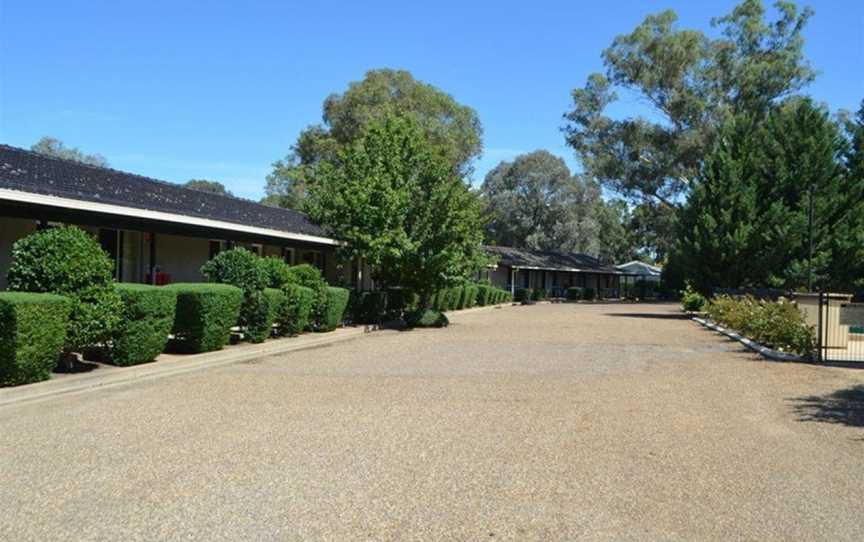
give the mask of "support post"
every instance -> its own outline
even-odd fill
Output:
[[[150,281],[152,285],[156,285],[156,278],[155,274],[156,264],[156,235],[154,232],[150,232],[149,262],[149,267]]]

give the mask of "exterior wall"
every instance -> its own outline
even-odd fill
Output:
[[[156,261],[157,271],[169,275],[171,283],[184,282],[202,282],[206,279],[200,272],[201,266],[209,260],[209,240],[204,238],[195,238],[161,234],[156,234]]]
[[[0,290],[5,290],[7,287],[7,275],[11,264],[12,246],[17,240],[37,230],[37,221],[30,219],[23,219],[0,217]]]

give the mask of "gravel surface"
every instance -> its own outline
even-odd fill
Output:
[[[672,305],[562,304],[504,308],[456,315],[444,330],[386,331],[336,345],[33,404],[0,408],[0,540],[402,540],[864,540],[864,371],[763,361],[739,345],[680,317]]]

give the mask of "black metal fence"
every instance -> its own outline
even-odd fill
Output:
[[[820,362],[837,362],[864,363],[864,302],[853,302],[853,296],[840,294],[820,293],[818,297],[818,307],[816,333],[817,337],[817,357]]]

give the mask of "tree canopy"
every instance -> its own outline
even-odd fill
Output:
[[[32,151],[47,155],[83,163],[90,165],[101,167],[108,167],[108,162],[105,157],[99,154],[87,154],[74,147],[66,147],[64,143],[60,140],[49,136],[44,136],[36,143],[31,146]]]
[[[597,183],[572,174],[563,160],[542,149],[518,156],[512,161],[503,161],[488,173],[479,191],[492,217],[486,231],[488,239],[495,244],[543,250],[568,251],[587,253],[609,261],[619,261],[632,255],[633,249],[630,237],[622,221],[628,220],[627,205],[607,204],[601,196],[601,190]]]
[[[388,115],[365,124],[353,142],[340,148],[332,158],[323,159],[309,169],[310,181],[306,208],[311,218],[320,223],[346,243],[338,250],[344,259],[363,258],[373,271],[374,278],[385,286],[405,286],[421,294],[427,294],[467,277],[485,261],[482,249],[483,216],[481,204],[454,169],[448,155],[430,138],[422,126],[413,118]]]
[[[766,286],[793,289],[807,289],[811,273],[809,254],[811,204],[813,209],[812,233],[813,249],[812,270],[813,286],[844,289],[861,287],[864,274],[864,181],[854,170],[854,154],[841,129],[825,109],[804,98],[794,97],[774,108],[764,120],[740,114],[724,123],[716,144],[695,182],[693,191],[681,215],[680,242],[669,263],[673,272],[693,281],[697,288],[707,292],[715,287]],[[858,124],[849,128],[853,133],[861,128],[860,115]]]
[[[367,72],[363,80],[352,82],[344,93],[330,95],[323,103],[322,124],[310,126],[301,133],[287,157],[274,163],[272,173],[268,175],[266,188],[268,203],[297,208],[305,196],[312,167],[319,162],[335,159],[340,149],[350,145],[363,135],[366,125],[394,114],[411,119],[424,134],[428,142],[461,174],[467,173],[482,150],[482,128],[475,110],[457,102],[452,96],[429,84],[417,80],[406,70],[378,69]]]
[[[184,184],[185,187],[201,191],[209,192],[222,195],[232,196],[233,195],[221,182],[202,179],[191,179]]]
[[[677,207],[686,195],[706,153],[710,150],[718,127],[730,115],[744,114],[764,116],[778,100],[804,87],[816,76],[803,56],[802,31],[812,13],[808,8],[800,12],[792,2],[775,2],[779,15],[775,21],[765,21],[765,8],[760,0],[745,0],[729,14],[710,21],[722,31],[719,38],[711,39],[699,31],[676,28],[677,15],[670,10],[649,16],[629,34],[618,36],[602,55],[607,73],[590,75],[586,86],[573,91],[573,109],[564,116],[566,141],[575,151],[587,173],[611,189],[628,198],[661,202],[670,207]],[[618,98],[616,89],[637,95],[650,105],[652,115],[618,120],[604,114],[605,109]]]

